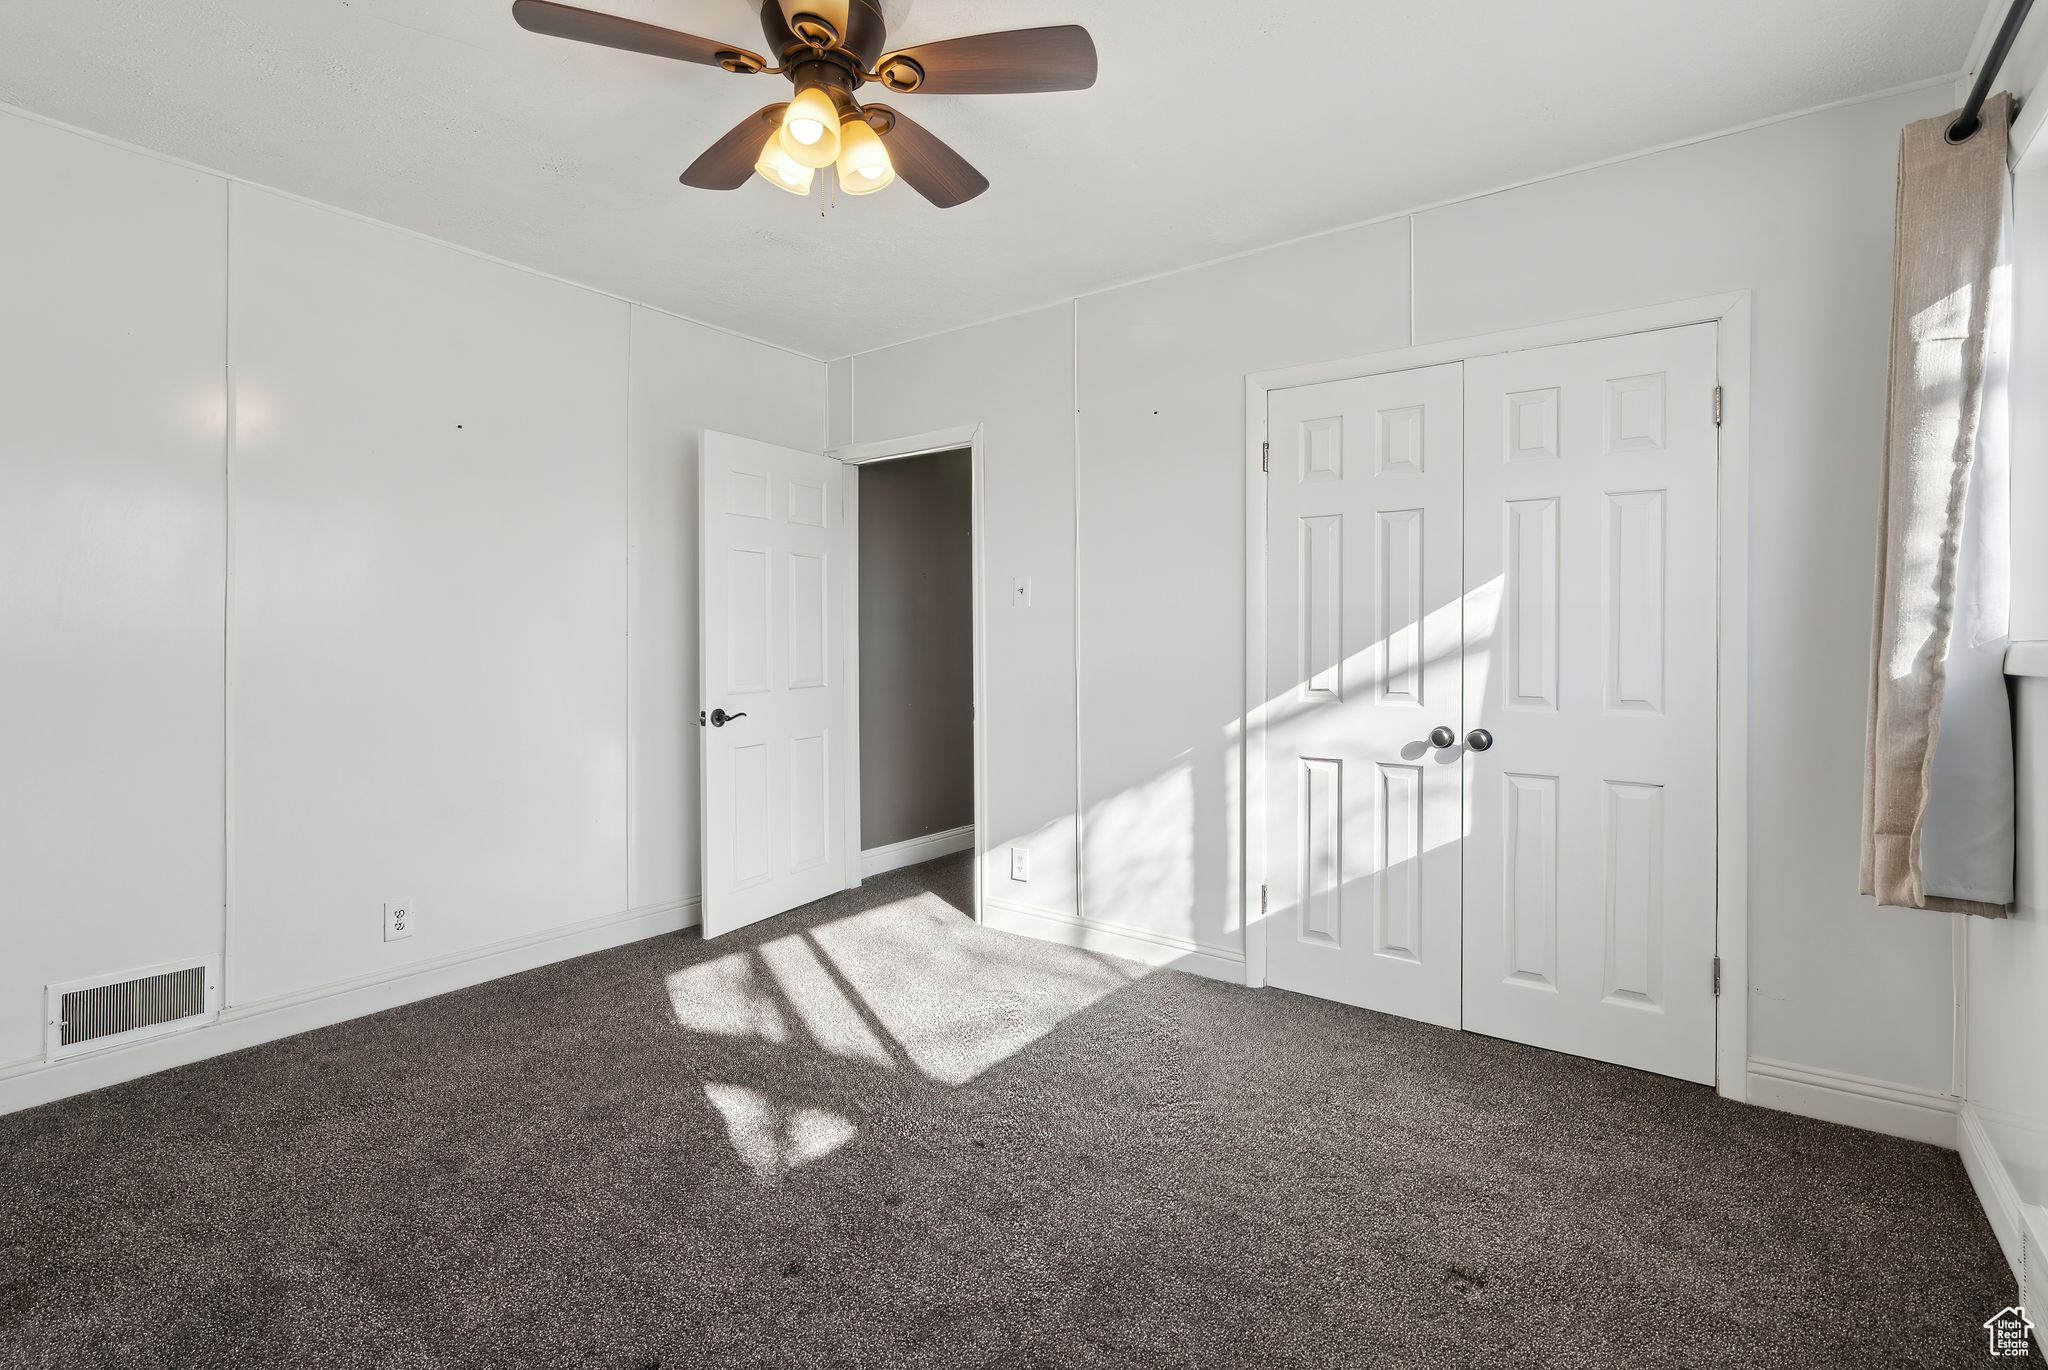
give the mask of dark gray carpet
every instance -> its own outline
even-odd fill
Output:
[[[1952,1153],[1719,1101],[1708,1090],[1272,991],[1254,992],[977,929],[968,922],[964,856],[898,873],[721,942],[665,936],[0,1120],[0,1363],[9,1366],[604,1367],[1355,1366],[1957,1366],[1986,1359],[1979,1323],[2010,1300],[2013,1283]]]

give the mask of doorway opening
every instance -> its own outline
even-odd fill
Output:
[[[857,508],[858,809],[862,879],[974,847],[974,740],[972,467],[970,450],[959,448],[868,463],[856,468]]]
[[[898,869],[967,851],[973,866],[971,918],[982,921],[982,830],[985,805],[982,716],[984,610],[981,513],[982,478],[978,428],[837,449],[846,473],[846,527],[855,579],[849,653],[851,768],[844,787],[851,886]]]

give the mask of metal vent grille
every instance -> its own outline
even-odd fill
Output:
[[[72,990],[61,995],[58,1046],[67,1047],[205,1014],[207,1007],[207,966],[198,965],[113,983]]]

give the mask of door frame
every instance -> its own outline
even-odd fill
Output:
[[[984,922],[985,859],[987,850],[986,623],[986,541],[984,535],[985,468],[981,423],[902,437],[828,448],[824,455],[853,468],[843,486],[838,550],[850,584],[845,661],[847,680],[842,726],[849,740],[851,762],[841,783],[846,824],[841,887],[851,889],[861,884],[859,598],[858,519],[858,466],[963,449],[970,452],[971,490],[970,501],[973,717],[973,887],[971,916],[977,924]]]
[[[1748,976],[1747,961],[1748,590],[1751,292],[1746,290],[1250,374],[1245,377],[1245,706],[1239,724],[1242,731],[1240,862],[1246,985],[1266,985],[1267,945],[1260,891],[1267,884],[1266,835],[1266,482],[1262,461],[1271,391],[1470,360],[1474,358],[1705,323],[1717,323],[1717,364],[1723,401],[1717,479],[1716,952],[1721,964],[1720,992],[1714,1003],[1717,1092],[1724,1098],[1747,1101]]]

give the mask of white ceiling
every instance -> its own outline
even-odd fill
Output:
[[[753,109],[784,96],[786,83],[541,37],[516,28],[503,0],[8,0],[0,6],[0,101],[822,357],[836,357],[1251,248],[1760,119],[1956,72],[1986,11],[1985,0],[1188,0],[920,0],[897,6],[891,45],[1041,23],[1084,22],[1096,37],[1103,75],[1092,91],[1022,97],[890,97],[979,166],[994,188],[968,206],[939,212],[903,185],[831,211],[755,182],[729,194],[684,189],[675,178],[703,147]],[[588,5],[762,49],[758,18],[748,0],[580,0]]]

